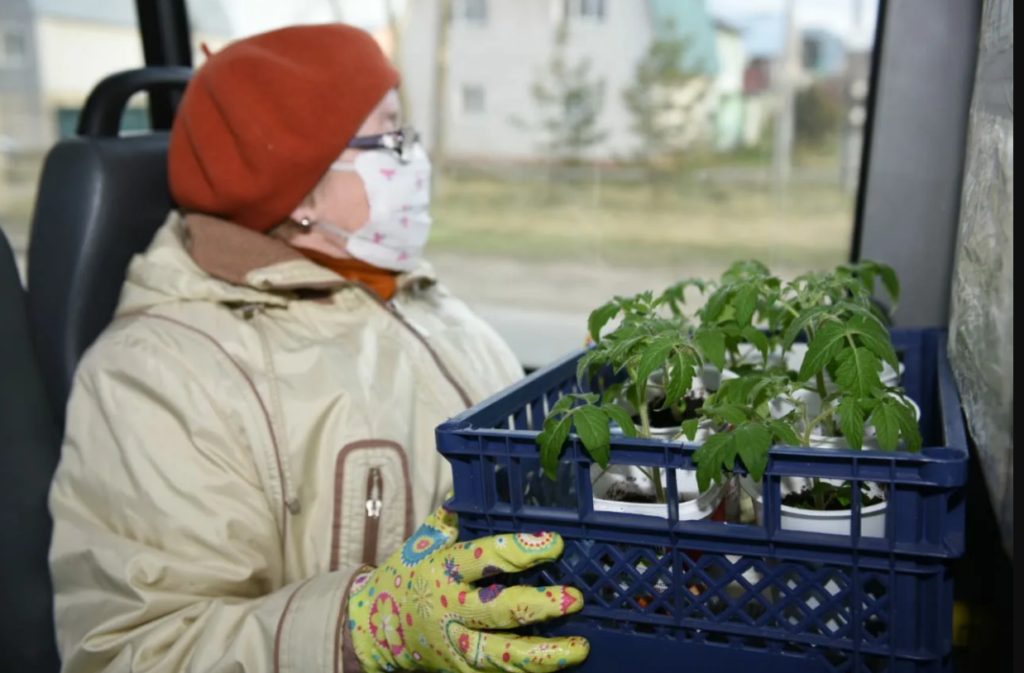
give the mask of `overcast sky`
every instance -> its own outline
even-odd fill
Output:
[[[238,35],[246,35],[292,23],[307,23],[333,20],[338,7],[343,11],[345,21],[373,29],[385,23],[385,0],[221,0],[227,10]],[[866,47],[872,43],[877,20],[878,0],[796,0],[797,23],[804,27],[826,28],[844,38],[851,46]],[[786,0],[707,0],[708,7],[714,15],[742,23],[760,15],[780,13],[784,8]],[[397,9],[401,8],[406,0],[393,0]],[[518,0],[491,0],[495,2],[514,2]],[[191,4],[209,0],[189,0]]]

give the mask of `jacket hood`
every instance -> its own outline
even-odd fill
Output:
[[[334,292],[354,285],[333,271],[317,265],[283,242],[218,218],[195,214],[183,215],[174,210],[158,231],[147,251],[134,257],[130,263],[116,315],[144,311],[166,303],[186,301],[283,306],[298,299],[306,291]],[[424,261],[415,271],[399,276],[400,291],[412,286],[434,285],[437,281],[432,268]]]

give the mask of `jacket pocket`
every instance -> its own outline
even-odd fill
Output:
[[[345,445],[336,458],[330,570],[362,564],[376,566],[397,549],[413,532],[413,504],[407,454],[398,443],[382,440],[366,440]]]

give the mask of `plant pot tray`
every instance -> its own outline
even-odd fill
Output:
[[[562,395],[580,392],[575,369],[581,350],[437,428],[438,450],[452,463],[456,496],[447,506],[459,515],[463,539],[554,531],[565,538],[566,550],[561,561],[503,581],[534,585],[569,584],[582,590],[587,605],[581,613],[530,631],[546,635],[561,633],[591,638],[592,655],[580,671],[713,670],[740,665],[771,673],[854,671],[946,671],[951,656],[953,592],[949,565],[964,552],[964,500],[968,453],[960,401],[946,354],[946,336],[943,330],[894,330],[893,343],[904,359],[903,387],[920,408],[925,448],[918,454],[800,448],[773,448],[764,480],[758,526],[680,518],[674,470],[693,470],[694,445],[613,436],[611,463],[668,469],[668,503],[661,517],[595,511],[590,473],[592,460],[573,435],[561,459],[556,482],[541,475],[536,438],[548,410]],[[878,485],[888,493],[884,527],[868,526],[873,535],[863,533],[859,502],[854,498],[847,534],[823,534],[783,528],[780,483],[791,477],[815,477]]]

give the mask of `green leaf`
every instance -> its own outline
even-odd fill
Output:
[[[878,271],[881,276],[883,285],[894,304],[900,302],[901,289],[897,274],[893,268],[887,265],[881,264],[877,264]]]
[[[544,424],[543,430],[536,439],[540,447],[540,455],[542,467],[546,475],[552,480],[556,480],[559,461],[564,445],[570,433],[572,425],[571,417],[567,416],[559,420],[550,415]]]
[[[701,327],[695,334],[695,339],[702,352],[704,358],[716,366],[719,370],[723,370],[725,366],[726,351],[725,346],[725,334],[718,329]]]
[[[693,379],[696,373],[696,360],[688,351],[680,350],[675,353],[672,358],[673,367],[669,374],[668,384],[666,388],[666,399],[670,403],[683,398],[692,386]]]
[[[727,284],[736,283],[753,278],[759,278],[771,275],[767,266],[757,260],[744,260],[733,263],[722,275],[722,281]]]
[[[656,307],[664,304],[668,304],[673,314],[677,316],[681,315],[680,306],[685,305],[685,298],[686,290],[690,287],[695,287],[703,295],[709,285],[703,279],[687,279],[676,284],[666,289],[662,295],[655,303]]]
[[[844,397],[837,408],[841,419],[840,428],[844,436],[852,448],[859,449],[863,448],[864,418],[864,413],[858,401],[852,397]]]
[[[736,314],[736,322],[742,327],[750,324],[757,307],[759,292],[757,286],[750,284],[746,284],[738,289],[735,294],[734,303]]]
[[[577,379],[581,385],[587,382],[593,375],[596,368],[603,363],[607,354],[602,350],[595,350],[589,351],[580,358],[577,367]]]
[[[770,402],[778,396],[783,394],[788,390],[790,382],[788,378],[781,376],[763,376],[758,379],[754,379],[755,385],[751,388],[748,399],[755,406]]]
[[[605,404],[602,408],[609,418],[619,426],[628,437],[635,438],[638,434],[634,423],[629,413],[622,407],[616,404]]]
[[[756,382],[752,378],[743,377],[736,379],[729,379],[722,381],[717,391],[713,392],[713,400],[709,399],[705,404],[705,408],[713,407],[722,404],[730,404],[740,406],[747,406],[749,392],[751,388]]]
[[[746,422],[748,419],[747,413],[742,406],[730,404],[722,404],[709,406],[706,402],[702,410],[705,416],[734,425],[739,425]]]
[[[626,399],[633,408],[639,410],[641,406],[642,402],[640,398],[640,394],[639,385],[635,384],[625,387],[625,395]]]
[[[630,336],[620,339],[616,339],[610,351],[608,356],[612,363],[619,365],[627,359],[637,345],[644,341],[646,335],[639,335],[635,336]]]
[[[695,452],[693,458],[698,467],[697,472],[698,487],[700,492],[707,491],[713,481],[722,481],[723,464],[728,466],[724,469],[733,469],[737,452],[732,432],[712,435]]]
[[[800,380],[807,381],[825,368],[838,354],[842,349],[847,336],[846,330],[842,324],[831,322],[820,327],[814,339],[809,346],[801,367],[799,375]]]
[[[726,323],[719,326],[721,332],[731,339],[737,340],[742,337],[742,331],[740,327],[734,323]]]
[[[838,357],[839,363],[836,373],[836,382],[842,390],[851,395],[858,397],[867,397],[873,391],[882,387],[880,376],[882,368],[882,363],[874,353],[865,348],[849,348],[841,352]]]
[[[752,479],[760,482],[767,464],[768,454],[771,447],[771,433],[764,425],[746,425],[730,432],[711,435],[706,441],[694,454],[694,460],[698,466],[697,474],[699,491],[704,492],[709,488],[712,482],[718,480],[721,484],[723,471],[733,471],[737,457],[741,457]]]
[[[566,395],[559,399],[551,409],[549,417],[558,414],[568,412],[572,407],[576,399],[574,395]]]
[[[787,350],[793,343],[803,330],[817,318],[830,312],[833,307],[829,306],[814,306],[800,313],[789,325],[783,336],[783,345]]]
[[[793,447],[802,447],[803,441],[792,427],[788,424],[780,420],[774,420],[767,424],[773,434],[775,443],[781,445]]]
[[[923,445],[923,440],[915,410],[910,405],[905,403],[901,400],[894,405],[897,413],[897,421],[899,425],[901,434],[907,443],[907,450],[912,453],[916,453],[920,451]]]
[[[735,433],[738,453],[752,480],[760,483],[767,467],[769,454],[772,442],[772,432],[763,425],[751,425],[740,429]]]
[[[700,419],[690,419],[682,422],[682,433],[690,442],[694,441],[697,432],[699,428]]]
[[[594,310],[591,314],[588,321],[589,334],[595,343],[599,343],[601,339],[601,331],[620,311],[619,305],[614,302],[610,302]]]
[[[891,336],[884,326],[875,317],[853,316],[847,323],[847,330],[856,334],[857,338],[861,344],[872,352],[879,358],[889,363],[893,368],[898,370],[899,362],[891,342]]]
[[[732,287],[721,287],[713,293],[708,299],[701,313],[704,323],[707,324],[713,323],[718,320],[724,310],[733,291]]]
[[[869,422],[875,429],[881,448],[887,451],[894,451],[898,448],[901,426],[899,413],[893,405],[884,401],[877,405],[872,414]]]
[[[606,387],[602,395],[601,403],[606,406],[611,403],[617,402],[622,396],[625,385],[625,383],[617,383]]]
[[[755,347],[761,352],[764,362],[767,363],[770,349],[768,337],[760,330],[751,325],[743,328],[742,337]]]
[[[643,386],[655,371],[664,366],[673,350],[677,344],[674,340],[665,338],[660,338],[647,347],[642,354],[637,370],[636,378]]]
[[[608,415],[599,407],[585,406],[577,409],[574,414],[574,419],[577,432],[584,446],[593,459],[602,467],[607,467],[610,456],[610,443],[611,439]]]

